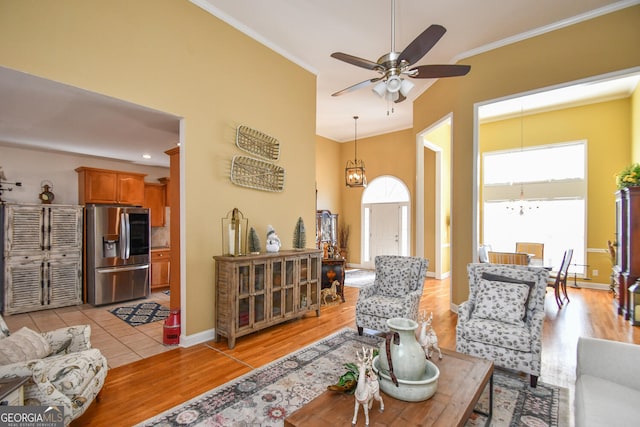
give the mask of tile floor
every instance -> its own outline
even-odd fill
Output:
[[[108,311],[114,307],[135,305],[145,301],[153,301],[168,307],[169,303],[169,296],[159,292],[152,294],[147,300],[137,300],[97,307],[87,304],[6,316],[4,318],[10,330],[15,331],[24,326],[37,331],[46,331],[67,326],[82,324],[89,324],[92,330],[91,337],[92,347],[98,348],[106,357],[110,368],[114,368],[170,350],[177,346],[163,346],[163,320],[135,327],[129,325]]]

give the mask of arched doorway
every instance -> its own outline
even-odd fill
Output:
[[[395,176],[380,176],[371,181],[363,193],[362,202],[362,222],[363,226],[361,247],[363,248],[362,260],[365,268],[374,268],[373,262],[376,255],[408,255],[410,246],[410,193],[404,182]]]

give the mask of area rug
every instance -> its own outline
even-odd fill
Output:
[[[166,319],[170,313],[170,309],[154,302],[146,302],[131,306],[126,306],[108,310],[113,314],[130,325],[133,326],[137,326]]]
[[[359,288],[373,283],[375,279],[375,270],[363,270],[359,269],[357,270],[346,270],[345,275],[345,286],[354,287]]]
[[[329,337],[246,374],[139,424],[139,427],[207,426],[236,427],[244,426],[277,427],[283,426],[286,417],[325,391],[327,386],[335,383],[345,370],[342,364],[355,359],[355,354],[363,345],[377,347],[382,338],[365,334],[359,336],[355,330],[345,328]],[[494,408],[491,426],[497,427],[530,426],[564,426],[569,412],[567,398],[569,391],[539,382],[536,390],[531,390],[527,384],[528,378],[497,369],[494,374]],[[484,426],[485,417],[473,414],[466,427]],[[484,390],[477,409],[485,410],[488,402],[488,390]]]

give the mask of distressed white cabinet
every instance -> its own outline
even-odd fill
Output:
[[[82,206],[72,205],[42,205],[4,204],[0,215],[2,222],[1,240],[3,245],[2,264],[0,271],[4,288],[2,303],[2,310],[5,315],[80,304],[82,303],[82,242],[83,210]]]

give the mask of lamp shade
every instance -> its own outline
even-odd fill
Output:
[[[381,81],[375,85],[372,89],[372,91],[376,93],[377,95],[381,97],[385,96],[386,92],[386,83],[383,81]]]
[[[401,89],[402,83],[403,80],[398,76],[392,75],[387,79],[386,83],[387,91],[391,93],[395,93],[399,91]]]
[[[412,90],[415,85],[415,84],[410,81],[406,79],[402,79],[402,83],[400,89],[401,94],[406,97],[411,90]]]

